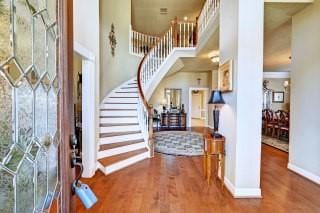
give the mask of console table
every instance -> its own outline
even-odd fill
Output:
[[[212,134],[207,134],[205,135],[204,136],[204,150],[203,165],[204,175],[208,183],[209,184],[210,184],[211,172],[211,158],[212,154],[217,156],[215,163],[216,173],[216,177],[218,177],[218,172],[220,167],[221,174],[220,172],[222,186],[224,186],[224,180],[225,160],[225,139],[224,137],[218,138],[214,138],[210,135]]]
[[[169,130],[172,129],[172,130],[177,129],[186,129],[186,113],[161,113],[161,129]]]

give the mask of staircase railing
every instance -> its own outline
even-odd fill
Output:
[[[199,16],[197,21],[198,25],[198,34],[199,38],[201,37],[204,31],[207,27],[211,18],[215,15],[220,6],[220,0],[207,0],[204,5]]]
[[[196,22],[178,22],[177,19],[173,20],[168,30],[161,36],[157,40],[151,49],[148,45],[147,52],[143,51],[139,51],[145,54],[138,67],[137,78],[139,94],[138,115],[139,122],[142,128],[142,132],[148,144],[150,151],[152,157],[153,155],[153,117],[152,106],[149,105],[145,96],[153,77],[155,77],[160,67],[172,52],[174,48],[189,48],[196,47],[198,40],[208,26],[210,19],[214,16],[220,5],[220,0],[207,0]],[[133,52],[137,50],[141,45],[134,43]],[[132,34],[130,41],[135,41],[135,36],[139,34]]]
[[[130,44],[129,45],[129,52],[134,55],[137,55],[142,57],[149,52],[149,51],[157,42],[160,38],[161,37],[149,35],[138,32],[133,29],[132,28],[131,24],[129,30],[130,35],[129,39]]]
[[[143,58],[139,65],[137,77],[138,87],[139,93],[138,116],[139,122],[142,129],[142,132],[148,144],[151,151],[151,157],[153,154],[153,119],[152,106],[149,105],[146,99],[145,94],[148,87],[148,83],[156,74],[158,69],[163,63],[170,53],[172,52],[173,48],[186,48],[195,47],[197,40],[196,33],[197,27],[195,22],[178,22],[176,18],[171,24],[170,28],[160,37],[156,43],[148,52]]]

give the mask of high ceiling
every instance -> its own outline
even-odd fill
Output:
[[[196,16],[198,16],[203,5],[206,0],[132,0],[132,24],[134,29],[140,32],[146,33],[148,34],[159,35],[166,31],[169,28],[171,20],[172,20],[177,16],[179,20],[183,20],[184,16],[188,17],[188,20],[195,20]],[[162,15],[160,10],[162,10]]]
[[[286,71],[290,70],[291,56],[291,40],[292,16],[305,8],[309,4],[303,3],[265,3],[265,9],[264,32],[265,30],[264,39],[264,70],[273,71],[277,71],[279,70]]]

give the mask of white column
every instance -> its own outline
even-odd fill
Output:
[[[96,103],[95,84],[96,84],[95,79],[95,68],[94,61],[84,59],[82,62],[82,161],[84,169],[82,177],[86,177],[87,178],[91,177],[95,174],[97,158],[96,159],[97,149],[96,130],[96,126],[99,121],[97,120],[96,111],[97,106],[93,103]]]
[[[261,141],[262,79],[263,79],[263,34],[264,4],[263,0],[241,0],[237,1],[228,0],[221,1],[220,20],[220,61],[222,63],[228,60],[233,60],[233,82],[234,87],[232,92],[224,94],[226,104],[221,111],[220,132],[226,136],[226,165],[225,182],[227,187],[235,197],[261,197],[260,181]]]

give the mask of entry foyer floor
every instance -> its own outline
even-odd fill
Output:
[[[184,213],[237,212],[320,212],[320,186],[317,185],[290,171],[286,168],[288,155],[286,153],[266,145],[262,145],[262,165],[261,184],[263,199],[233,199],[226,189],[222,189],[218,181],[213,181],[209,187],[203,178],[202,169],[202,157],[178,157],[156,153],[154,158],[146,160],[107,176],[98,171],[93,179],[83,179],[84,182],[90,185],[98,197],[99,201],[90,211],[86,211],[77,199],[77,212],[105,212],[116,213],[120,212],[139,213],[159,212],[164,213]]]

